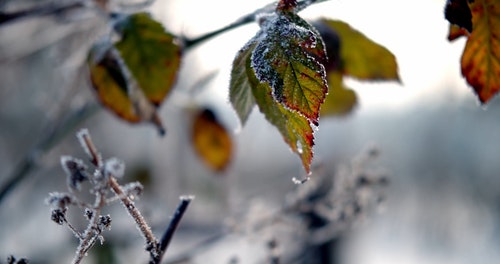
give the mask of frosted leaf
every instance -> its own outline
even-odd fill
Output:
[[[326,61],[326,53],[324,44],[318,32],[308,23],[292,12],[281,12],[275,15],[267,17],[261,24],[261,30],[257,35],[258,42],[252,53],[250,65],[259,81],[270,85],[274,99],[291,109],[305,115],[314,125],[318,124],[320,106],[323,102],[328,91],[325,66],[323,65]]]
[[[88,179],[87,167],[82,160],[69,156],[61,156],[61,164],[67,176],[67,183],[68,187],[72,190],[76,190],[80,188],[80,183]]]
[[[111,175],[117,178],[120,178],[124,176],[125,168],[125,163],[122,161],[116,158],[111,158],[105,161],[105,175],[106,173],[108,177],[109,176]]]

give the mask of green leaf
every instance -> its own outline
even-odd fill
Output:
[[[103,105],[123,119],[133,123],[144,121],[151,122],[157,126],[162,135],[164,130],[157,112],[157,108],[162,102],[170,91],[174,84],[180,64],[181,48],[172,34],[166,33],[161,25],[145,13],[138,13],[128,17],[117,26],[121,32],[122,38],[113,45],[109,44],[103,48],[95,44],[89,53],[90,78],[99,98]]]
[[[181,48],[174,35],[167,33],[159,22],[155,21],[146,13],[138,13],[131,16],[125,20],[122,26],[122,38],[119,42],[115,44],[127,66],[141,88],[148,100],[159,106],[170,91],[175,81],[180,64],[181,52]]]
[[[252,53],[251,60],[251,65],[259,82],[266,83],[272,88],[274,98],[289,108],[302,114],[309,120],[316,125],[318,124],[319,110],[328,90],[325,71],[323,64],[326,60],[326,54],[323,42],[318,32],[309,24],[293,12],[283,11],[278,10],[275,15],[266,18],[262,21],[261,30],[257,35],[256,39],[258,43]]]
[[[356,93],[352,90],[345,86],[343,82],[343,78],[342,74],[338,71],[328,71],[328,84],[330,88],[330,91],[321,107],[321,111],[320,112],[322,117],[333,116],[343,116],[349,114],[356,107],[357,101]]]
[[[244,46],[238,53],[233,63],[231,74],[229,97],[233,107],[238,115],[241,123],[244,125],[249,115],[255,104],[255,101],[248,78],[247,73],[247,69],[246,65],[249,58],[256,44],[252,42]]]
[[[399,81],[398,68],[395,56],[386,48],[374,42],[358,31],[354,29],[344,22],[336,20],[323,19],[318,22],[327,26],[339,36],[340,42],[340,68],[343,74],[349,75],[356,78],[364,80],[395,80]]]
[[[253,94],[261,112],[265,115],[266,119],[278,129],[287,144],[289,145],[293,152],[297,153],[300,157],[304,168],[308,174],[310,171],[310,165],[312,161],[314,140],[313,131],[307,118],[299,113],[295,111],[288,109],[274,99],[272,94],[272,90],[269,84],[258,80],[252,67],[251,66],[251,58],[247,57],[247,73],[248,81],[251,85]]]

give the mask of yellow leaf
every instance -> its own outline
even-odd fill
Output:
[[[226,169],[230,162],[232,155],[232,140],[226,129],[221,125],[212,111],[208,109],[204,109],[197,114],[194,121],[192,129],[192,141],[195,151],[205,164],[215,171],[220,172]]]
[[[354,29],[344,22],[336,20],[322,19],[320,23],[323,23],[336,32],[340,39],[340,55],[341,63],[340,68],[344,74],[363,80],[399,80],[398,68],[395,56],[387,49],[371,40],[360,32]],[[327,47],[328,50],[328,42]]]
[[[321,117],[330,116],[343,116],[349,114],[355,107],[357,103],[357,98],[355,92],[344,85],[343,81],[343,77],[341,73],[337,71],[329,71],[327,76],[328,80],[328,85],[330,90],[325,100],[320,109]]]
[[[472,14],[472,19],[473,29],[467,41],[461,60],[462,74],[466,79],[469,84],[473,87],[481,102],[485,103],[491,99],[500,89],[500,1],[496,0],[476,0],[469,4]]]

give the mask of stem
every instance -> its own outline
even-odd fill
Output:
[[[71,264],[79,264],[83,259],[87,253],[90,249],[95,243],[99,234],[91,234],[95,232],[94,229],[98,224],[98,220],[100,215],[101,208],[105,205],[105,196],[103,193],[99,192],[96,197],[94,207],[97,209],[93,209],[93,213],[91,219],[90,219],[87,227],[82,236],[83,238],[81,239],[74,258]]]
[[[152,232],[149,226],[135,205],[124,192],[121,187],[113,176],[110,176],[109,181],[110,186],[118,197],[122,197],[120,199],[122,203],[131,216],[135,221],[139,229],[146,240],[147,245],[156,245],[157,241]]]
[[[250,23],[254,21],[256,16],[255,12],[250,14],[249,14],[226,26],[208,33],[204,34],[201,36],[192,39],[186,38],[183,39],[185,49],[189,49],[218,35],[224,33],[233,29]]]
[[[165,254],[167,248],[182,218],[190,203],[194,198],[194,196],[182,196],[179,204],[174,214],[174,215],[160,241],[160,253],[158,261],[155,263],[160,263],[164,254]]]

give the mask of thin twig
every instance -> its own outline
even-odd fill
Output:
[[[150,228],[143,217],[140,212],[135,205],[129,198],[129,197],[125,195],[123,190],[114,177],[110,176],[109,181],[110,186],[113,190],[117,196],[121,197],[121,201],[124,206],[135,221],[139,229],[145,238],[148,245],[153,245],[157,243],[157,241]]]
[[[97,231],[94,228],[98,225],[98,221],[100,216],[100,212],[105,203],[105,195],[100,192],[96,193],[96,198],[94,206],[97,209],[93,209],[93,212],[87,227],[82,235],[83,239],[81,239],[74,258],[71,264],[76,264],[80,263],[87,254],[91,247],[95,244],[98,235],[92,235],[92,233]]]
[[[173,236],[182,218],[190,203],[194,198],[194,196],[181,196],[180,199],[181,200],[175,212],[173,217],[163,235],[160,242],[160,254],[157,263],[160,263]]]

